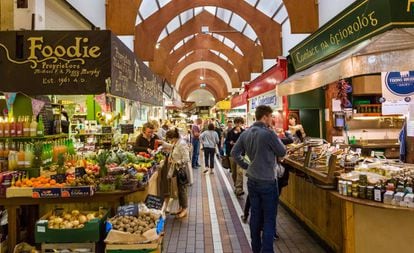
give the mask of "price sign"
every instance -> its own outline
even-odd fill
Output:
[[[131,205],[127,205],[118,207],[118,215],[123,216],[138,216],[138,214],[139,210],[138,205],[134,204],[129,204]]]
[[[163,202],[164,202],[162,198],[158,196],[148,194],[146,198],[145,203],[148,208],[151,208],[161,210],[162,206],[163,206]]]

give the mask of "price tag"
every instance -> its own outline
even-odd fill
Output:
[[[148,194],[146,198],[145,203],[148,208],[151,208],[161,210],[162,206],[163,206],[163,202],[164,202],[162,198],[158,196]]]
[[[79,167],[75,168],[75,177],[77,178],[81,177],[86,174],[86,171],[84,167]]]
[[[127,205],[118,207],[118,215],[123,216],[138,216],[139,209],[138,206],[139,205],[133,204],[129,205]]]

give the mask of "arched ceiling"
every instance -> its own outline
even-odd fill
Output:
[[[310,33],[318,29],[318,9],[315,0],[166,0],[106,0],[107,27],[119,35],[135,35],[134,50],[137,56],[144,61],[148,61],[150,68],[176,86],[183,98],[187,97],[190,93],[200,88],[200,80],[192,74],[202,70],[207,75],[205,88],[217,99],[226,97],[228,92],[241,86],[241,82],[250,80],[251,73],[263,72],[263,59],[273,59],[282,54],[281,25],[289,19],[292,33]]]
[[[219,66],[224,69],[229,76],[233,88],[239,88],[241,81],[246,81],[251,76],[245,77],[247,76],[240,76],[240,71],[235,72],[235,66],[225,61],[221,58],[212,52],[203,48],[202,50],[197,50],[195,51],[176,65],[174,65],[169,75],[166,76],[166,79],[171,83],[176,83],[178,76],[183,70],[187,66],[199,61],[201,60],[211,62]]]
[[[206,87],[211,87],[214,93],[216,99],[221,99],[226,97],[228,92],[225,82],[221,75],[217,72],[213,70],[196,69],[187,73],[183,79],[182,79],[179,91],[181,95],[182,93],[184,98],[195,88],[200,88],[200,84],[206,84]]]
[[[211,106],[215,104],[217,100],[215,100],[213,96],[208,90],[204,89],[198,89],[191,92],[191,93],[187,98],[188,101],[192,101],[196,102],[196,105],[199,106]]]

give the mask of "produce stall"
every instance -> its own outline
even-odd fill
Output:
[[[345,145],[338,145],[332,146],[321,139],[313,139],[301,144],[295,144],[290,147],[290,155],[284,159],[283,165],[290,170],[289,185],[282,191],[281,200],[282,204],[286,206],[323,240],[327,245],[336,252],[406,252],[411,250],[410,240],[414,239],[411,229],[414,224],[414,204],[413,199],[414,165],[386,159],[382,157],[367,157]],[[388,240],[399,242],[393,244],[383,238],[386,233]]]
[[[140,102],[157,106],[162,105],[162,82],[110,31],[24,31],[20,32],[1,32],[0,49],[6,52],[1,54],[0,73],[2,77],[0,92],[4,94],[6,103],[0,102],[0,109],[8,114],[0,120],[0,205],[6,208],[8,215],[8,248],[10,252],[24,237],[28,243],[42,243],[42,250],[51,249],[62,243],[68,249],[84,246],[94,252],[95,246],[100,247],[108,231],[104,226],[109,218],[119,214],[119,206],[127,202],[144,202],[148,195],[157,195],[157,167],[164,156],[160,153],[149,155],[129,152],[131,147],[118,145],[125,127],[120,127],[121,133],[116,132],[115,127],[123,119],[133,121],[132,106]],[[70,117],[69,135],[63,133],[60,120],[64,106]],[[71,100],[76,101],[86,95],[86,104],[67,104]],[[79,146],[76,139],[89,143],[94,147]],[[53,118],[48,118],[44,112],[50,112]],[[133,124],[128,129],[127,133],[133,132]],[[101,214],[102,207],[107,211]]]

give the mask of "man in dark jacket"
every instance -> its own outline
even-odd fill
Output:
[[[261,105],[256,108],[255,116],[257,121],[249,129],[242,133],[231,151],[231,155],[241,167],[247,171],[248,182],[247,183],[251,205],[251,216],[250,221],[251,243],[253,253],[268,252],[274,252],[273,247],[273,241],[275,233],[276,221],[276,210],[278,202],[278,187],[274,169],[276,158],[285,156],[286,150],[283,144],[273,130],[268,129],[272,122],[272,109],[268,106]],[[245,153],[251,162],[247,163],[243,158],[242,153]]]
[[[142,133],[137,137],[134,149],[135,152],[142,152],[151,153],[154,149],[156,140],[159,140],[158,136],[154,134],[154,126],[150,123],[145,123],[142,129]]]
[[[235,193],[238,197],[244,194],[243,185],[243,170],[230,155],[232,149],[235,144],[244,130],[241,126],[245,123],[244,122],[243,118],[239,117],[235,118],[234,122],[235,126],[227,133],[227,137],[225,142],[226,148],[226,155],[230,156],[230,168],[235,189]]]

